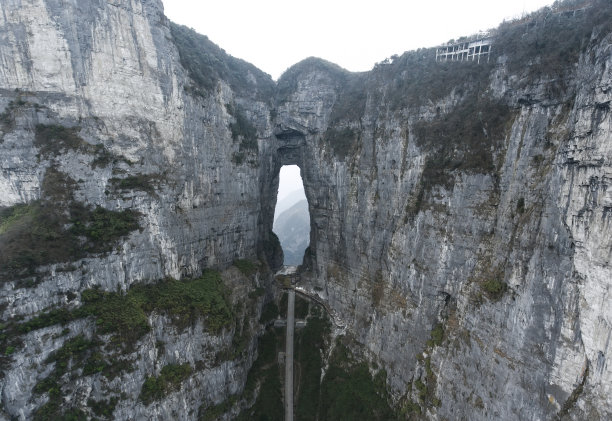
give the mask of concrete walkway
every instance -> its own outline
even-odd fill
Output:
[[[285,367],[285,421],[293,421],[293,367],[294,329],[295,294],[295,290],[289,288],[288,293],[287,320],[286,333]]]

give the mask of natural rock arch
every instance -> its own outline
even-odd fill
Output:
[[[316,241],[313,226],[314,221],[313,214],[313,205],[316,195],[313,178],[314,170],[307,148],[307,135],[296,129],[278,129],[269,141],[268,152],[269,158],[262,167],[262,220],[264,244],[264,251],[272,268],[280,267],[282,263],[282,254],[280,258],[277,246],[271,251],[269,246],[275,241],[272,232],[272,228],[277,197],[280,169],[286,165],[295,165],[299,167],[309,208],[309,214],[311,226],[310,233],[310,245],[306,254],[310,254],[315,247]],[[303,264],[308,264],[306,257]]]

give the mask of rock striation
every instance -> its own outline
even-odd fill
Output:
[[[62,2],[13,0],[0,4],[0,131],[0,205],[8,209],[23,203],[53,203],[59,191],[71,190],[62,200],[74,226],[74,202],[92,210],[137,211],[139,227],[117,237],[112,246],[69,261],[47,258],[45,264],[27,269],[0,268],[2,313],[6,323],[23,323],[52,308],[76,309],[84,300],[83,292],[96,287],[109,293],[164,279],[198,277],[205,268],[217,268],[232,291],[228,302],[237,305],[251,296],[252,306],[238,311],[240,322],[213,333],[203,318],[183,330],[171,327],[170,316],[159,310],[147,314],[150,329],[129,359],[137,367],[110,384],[96,374],[62,379],[64,400],[93,414],[87,401],[118,397],[112,414],[115,419],[196,419],[198,413],[240,394],[253,358],[261,306],[272,294],[270,270],[283,263],[277,240],[271,230],[281,165],[300,165],[310,214],[310,243],[301,272],[305,288],[319,295],[340,318],[357,354],[387,371],[386,383],[394,404],[407,418],[446,419],[608,419],[612,413],[612,370],[608,362],[612,320],[611,287],[612,143],[610,104],[612,97],[611,10],[605,1],[594,0],[577,12],[566,2],[534,14],[525,21],[499,26],[490,63],[436,63],[432,50],[413,51],[379,64],[370,72],[354,74],[322,60],[309,58],[289,69],[277,83],[252,66],[227,55],[207,39],[166,20],[160,1],[136,0]],[[3,352],[1,389],[4,418],[32,419],[50,396],[32,390],[56,368],[50,357],[76,336],[95,337],[96,323],[89,317],[33,330]],[[164,365],[189,363],[193,372],[162,398],[149,405],[139,397],[146,378],[160,376]],[[241,258],[262,262],[257,274],[242,274],[230,265]],[[235,345],[245,330],[248,338],[241,354],[215,357]],[[15,227],[8,224],[22,215],[13,209],[11,219],[2,219],[0,235]],[[223,413],[231,420],[245,403],[237,401]]]

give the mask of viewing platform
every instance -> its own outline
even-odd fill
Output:
[[[492,45],[494,39],[487,33],[482,33],[472,39],[454,43],[450,43],[439,47],[436,50],[436,62],[457,61],[475,61],[479,63],[483,60],[489,61]]]

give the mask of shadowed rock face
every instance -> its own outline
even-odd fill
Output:
[[[612,200],[609,187],[611,174],[612,25],[587,26],[597,20],[572,16],[571,28],[589,28],[575,52],[568,45],[563,59],[504,47],[566,17],[499,29],[499,55],[489,65],[434,63],[427,50],[405,54],[366,73],[352,74],[320,59],[308,59],[288,70],[275,87],[269,76],[165,20],[160,1],[83,2],[72,6],[49,1],[1,3],[0,54],[0,206],[44,199],[49,167],[71,178],[74,201],[113,210],[132,209],[141,212],[140,229],[121,239],[111,252],[37,269],[35,283],[23,281],[18,274],[2,278],[3,319],[70,304],[66,297],[96,285],[107,291],[125,290],[135,282],[196,275],[205,267],[227,268],[236,259],[265,259],[273,269],[283,262],[277,241],[271,231],[281,165],[300,165],[310,213],[310,249],[305,258],[303,278],[346,323],[358,353],[387,370],[387,386],[399,408],[411,401],[435,419],[547,419],[559,414],[570,419],[609,418],[612,373],[607,359],[612,316],[609,296]],[[123,376],[121,390],[127,396],[114,411],[117,418],[192,419],[200,405],[207,407],[241,391],[254,350],[219,363],[215,357],[236,332],[228,330],[219,338],[209,333],[163,331],[149,335],[133,358],[137,369]],[[49,365],[45,361],[64,341],[57,326],[31,332],[3,364],[2,399],[6,414],[27,418],[42,404],[31,390]],[[147,407],[137,399],[144,377],[159,374],[162,364],[204,361],[212,371]],[[36,144],[37,129],[57,125],[73,128],[83,143],[63,144],[54,151]],[[103,393],[96,376],[85,376],[64,392],[83,401]],[[90,323],[72,322],[70,335],[94,331]],[[156,337],[177,346],[157,357]],[[189,60],[208,64],[211,70],[198,76]],[[597,2],[598,14],[605,18],[609,8]]]

